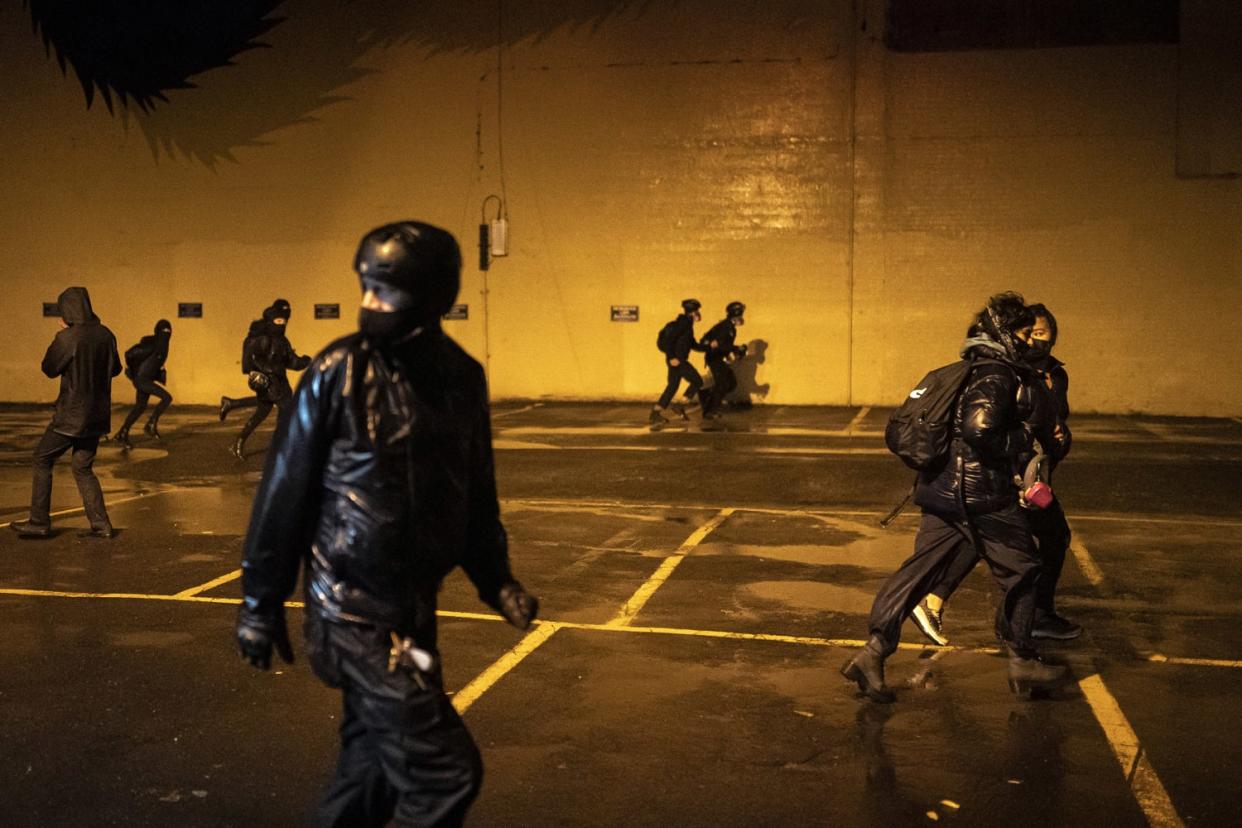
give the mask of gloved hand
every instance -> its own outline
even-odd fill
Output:
[[[287,631],[283,610],[273,615],[260,614],[251,611],[243,604],[239,610],[236,628],[236,635],[240,656],[258,669],[269,670],[270,663],[273,646],[286,663],[293,663],[293,653]]]
[[[521,584],[515,581],[509,581],[502,586],[498,594],[497,609],[510,624],[521,630],[527,630],[536,617],[538,610],[538,600],[532,595],[525,591]]]
[[[248,385],[251,390],[261,394],[271,383],[270,378],[264,373],[257,371],[253,371],[249,373],[248,381]]]

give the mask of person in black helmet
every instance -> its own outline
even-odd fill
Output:
[[[253,432],[267,417],[275,405],[282,413],[292,399],[292,389],[287,377],[287,370],[304,370],[311,362],[311,357],[297,354],[285,335],[292,307],[285,299],[277,299],[263,314],[262,319],[253,322],[243,347],[242,369],[248,376],[248,383],[256,396],[239,399],[222,397],[219,417],[222,422],[231,410],[255,406],[255,411],[230,449],[233,454],[240,459],[244,457],[244,443]]]
[[[870,700],[890,703],[895,697],[884,681],[884,660],[897,649],[903,622],[965,547],[979,551],[1004,594],[996,613],[996,636],[1007,645],[1010,688],[1021,696],[1051,690],[1068,680],[1065,666],[1044,662],[1031,634],[1041,565],[1026,510],[1022,508],[1014,476],[1023,457],[1030,454],[1036,440],[1047,440],[1054,425],[1047,395],[1023,393],[1028,385],[1037,381],[1024,359],[1033,317],[1019,294],[1007,293],[991,297],[971,325],[961,355],[973,362],[956,404],[949,453],[943,466],[918,476],[914,499],[923,512],[911,557],[881,586],[873,602],[869,619],[870,639],[840,670]]]
[[[49,347],[42,362],[42,370],[47,377],[61,380],[52,420],[34,453],[32,495],[29,519],[8,524],[23,538],[49,537],[51,533],[50,508],[53,466],[61,455],[72,449],[72,471],[91,527],[90,536],[112,539],[114,531],[107,513],[101,486],[92,469],[99,439],[110,430],[112,378],[121,373],[121,362],[117,353],[115,337],[94,312],[87,289],[71,286],[58,296],[61,329]]]
[[[145,411],[150,397],[154,396],[160,400],[144,427],[145,433],[159,440],[158,423],[159,419],[171,404],[173,398],[163,385],[167,380],[165,365],[169,349],[172,327],[169,321],[162,319],[156,323],[153,335],[145,336],[125,353],[126,368],[124,372],[134,385],[136,392],[135,404],[127,416],[122,426],[112,438],[124,451],[132,448],[129,438],[129,430]]]
[[[661,330],[658,344],[665,356],[667,371],[667,384],[657,403],[653,407],[649,421],[653,430],[661,429],[670,418],[665,414],[671,405],[681,419],[688,419],[687,408],[698,405],[698,395],[702,385],[702,377],[689,360],[690,351],[705,351],[707,347],[696,342],[693,329],[694,323],[701,320],[701,303],[695,299],[685,299],[681,304],[683,313]],[[687,387],[684,393],[686,404],[674,404],[673,399],[682,379],[686,379]]]
[[[270,450],[244,545],[241,606],[235,632],[242,657],[261,670],[269,668],[274,647],[287,662],[293,660],[282,608],[303,569],[305,639],[312,668],[325,683],[342,691],[341,749],[335,775],[312,822],[320,826],[401,826],[460,825],[479,790],[482,770],[479,750],[443,690],[436,631],[437,594],[444,576],[461,565],[484,601],[520,630],[530,627],[539,604],[512,576],[495,486],[487,388],[483,368],[441,330],[440,319],[455,301],[460,281],[460,250],[450,233],[422,222],[407,221],[381,226],[363,237],[354,263],[363,291],[358,332],[331,343],[305,372],[293,397],[292,416],[283,417]]]
[[[736,388],[737,381],[728,361],[746,354],[746,345],[734,346],[737,328],[744,324],[745,305],[739,301],[732,301],[726,307],[726,318],[715,325],[699,340],[706,353],[706,363],[712,375],[714,385],[703,394],[703,418],[714,418],[719,416],[719,409],[726,395]]]

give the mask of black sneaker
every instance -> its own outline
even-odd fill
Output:
[[[939,611],[932,610],[924,597],[911,613],[911,619],[928,640],[939,646],[945,646],[949,644],[949,640],[944,635],[942,631],[942,616],[943,608]]]
[[[1031,634],[1033,638],[1064,641],[1078,638],[1083,632],[1082,626],[1054,613],[1045,616],[1036,621],[1033,626]]]

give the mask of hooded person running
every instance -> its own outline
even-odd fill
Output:
[[[996,636],[1004,642],[1009,659],[1009,683],[1014,693],[1029,695],[1058,687],[1068,676],[1064,666],[1044,662],[1031,636],[1041,564],[1026,511],[1021,505],[1014,475],[1022,458],[1031,454],[1036,439],[1049,440],[1055,419],[1045,402],[1049,395],[1022,393],[1026,386],[1040,381],[1023,360],[1034,317],[1020,296],[1009,292],[992,297],[974,319],[960,353],[972,366],[955,405],[951,442],[946,462],[932,471],[920,472],[913,499],[923,510],[912,556],[881,586],[873,602],[869,619],[870,637],[865,646],[840,669],[872,701],[891,702],[896,698],[884,681],[884,661],[897,649],[904,620],[965,547],[973,547],[987,563],[1003,595],[996,613]]]
[[[256,396],[239,399],[222,397],[219,417],[222,422],[232,409],[252,407],[256,409],[229,450],[239,459],[243,458],[245,441],[269,415],[274,406],[283,412],[291,401],[292,389],[287,376],[287,370],[304,370],[311,362],[311,357],[297,354],[286,335],[287,323],[291,315],[291,306],[285,299],[278,299],[263,312],[263,318],[252,323],[243,347],[242,371],[248,375],[248,383]]]
[[[34,452],[31,508],[28,520],[9,524],[22,538],[47,537],[51,532],[50,508],[53,464],[62,455],[72,449],[71,468],[91,527],[89,535],[109,539],[115,534],[106,510],[101,486],[92,469],[99,440],[110,431],[112,379],[122,371],[114,335],[93,312],[88,292],[84,287],[70,287],[59,295],[60,327],[41,364],[46,377],[61,379],[52,420]]]
[[[242,657],[261,670],[270,667],[272,650],[292,661],[283,608],[303,570],[305,639],[312,668],[325,683],[343,692],[337,771],[311,824],[323,826],[405,826],[460,825],[480,788],[482,767],[478,748],[443,690],[436,627],[437,596],[443,577],[460,565],[484,601],[516,627],[527,630],[537,613],[537,602],[512,576],[495,485],[487,387],[482,367],[440,329],[440,317],[450,309],[459,289],[461,258],[456,240],[444,230],[413,220],[378,227],[363,238],[354,261],[363,292],[358,331],[327,346],[302,377],[289,415],[280,420],[255,502],[243,552],[242,602],[235,632]]]
[[[159,439],[158,424],[159,419],[171,404],[173,398],[163,385],[167,380],[165,365],[168,354],[172,328],[170,321],[162,319],[156,323],[153,334],[144,337],[126,352],[126,375],[134,385],[136,392],[135,404],[113,438],[125,451],[133,447],[129,440],[129,430],[145,411],[150,397],[154,396],[160,399],[144,428],[146,434]]]

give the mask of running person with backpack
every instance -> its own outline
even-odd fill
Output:
[[[253,322],[243,345],[242,369],[248,376],[248,384],[255,396],[239,399],[222,397],[219,417],[222,422],[231,410],[238,408],[255,407],[255,411],[229,450],[239,459],[244,458],[244,443],[257,427],[267,418],[274,406],[283,410],[292,399],[292,388],[286,374],[287,370],[303,370],[311,363],[311,357],[298,355],[286,337],[286,327],[291,314],[291,306],[285,299],[277,299],[263,313],[262,319]]]
[[[705,351],[707,347],[696,342],[693,329],[694,323],[701,320],[701,303],[695,299],[686,299],[680,304],[684,312],[663,327],[657,336],[657,346],[664,355],[667,368],[667,384],[657,403],[653,406],[649,421],[652,430],[661,430],[670,418],[666,414],[670,404],[682,419],[688,419],[687,409],[698,405],[698,395],[703,383],[701,375],[689,361],[690,351]],[[682,380],[686,379],[685,404],[672,404],[673,399]]]
[[[167,382],[165,363],[167,359],[172,328],[170,321],[162,319],[156,323],[153,335],[144,336],[138,343],[128,349],[124,354],[125,374],[132,382],[136,391],[135,404],[112,439],[126,452],[133,447],[129,439],[130,428],[143,414],[151,396],[158,398],[159,402],[144,427],[145,433],[159,440],[158,423],[159,419],[171,404],[173,398],[163,385]]]
[[[865,646],[840,669],[872,701],[891,702],[896,698],[884,681],[884,660],[896,650],[904,621],[964,545],[979,550],[1004,594],[996,616],[996,633],[1007,647],[1010,689],[1022,695],[1046,691],[1066,681],[1066,667],[1043,662],[1031,636],[1040,563],[1025,510],[1019,504],[1019,491],[1012,478],[1019,459],[1031,451],[1035,438],[1052,431],[1051,411],[1019,407],[1019,391],[1034,380],[1022,357],[1034,318],[1019,295],[1008,293],[992,297],[977,315],[961,350],[963,362],[932,372],[894,415],[886,432],[887,445],[909,465],[919,469],[913,498],[923,511],[913,554],[879,589],[869,615],[870,637]]]
[[[1050,495],[1042,504],[1023,498],[1038,547],[1043,570],[1037,590],[1032,636],[1037,639],[1072,640],[1081,635],[1083,627],[1057,614],[1055,606],[1055,593],[1071,539],[1071,532],[1059,499]],[[1032,393],[1047,393],[1055,412],[1055,425],[1049,443],[1040,446],[1044,450],[1027,461],[1028,468],[1044,463],[1039,475],[1040,482],[1049,484],[1052,471],[1069,453],[1073,438],[1068,425],[1069,408],[1067,399],[1069,379],[1062,362],[1050,354],[1057,338],[1057,320],[1042,303],[1029,306],[1035,319],[1024,361],[1034,370],[1039,381],[1025,389]],[[942,629],[944,605],[979,561],[972,549],[963,549],[948,567],[940,580],[912,611],[912,619],[927,638],[940,646],[949,643]]]

